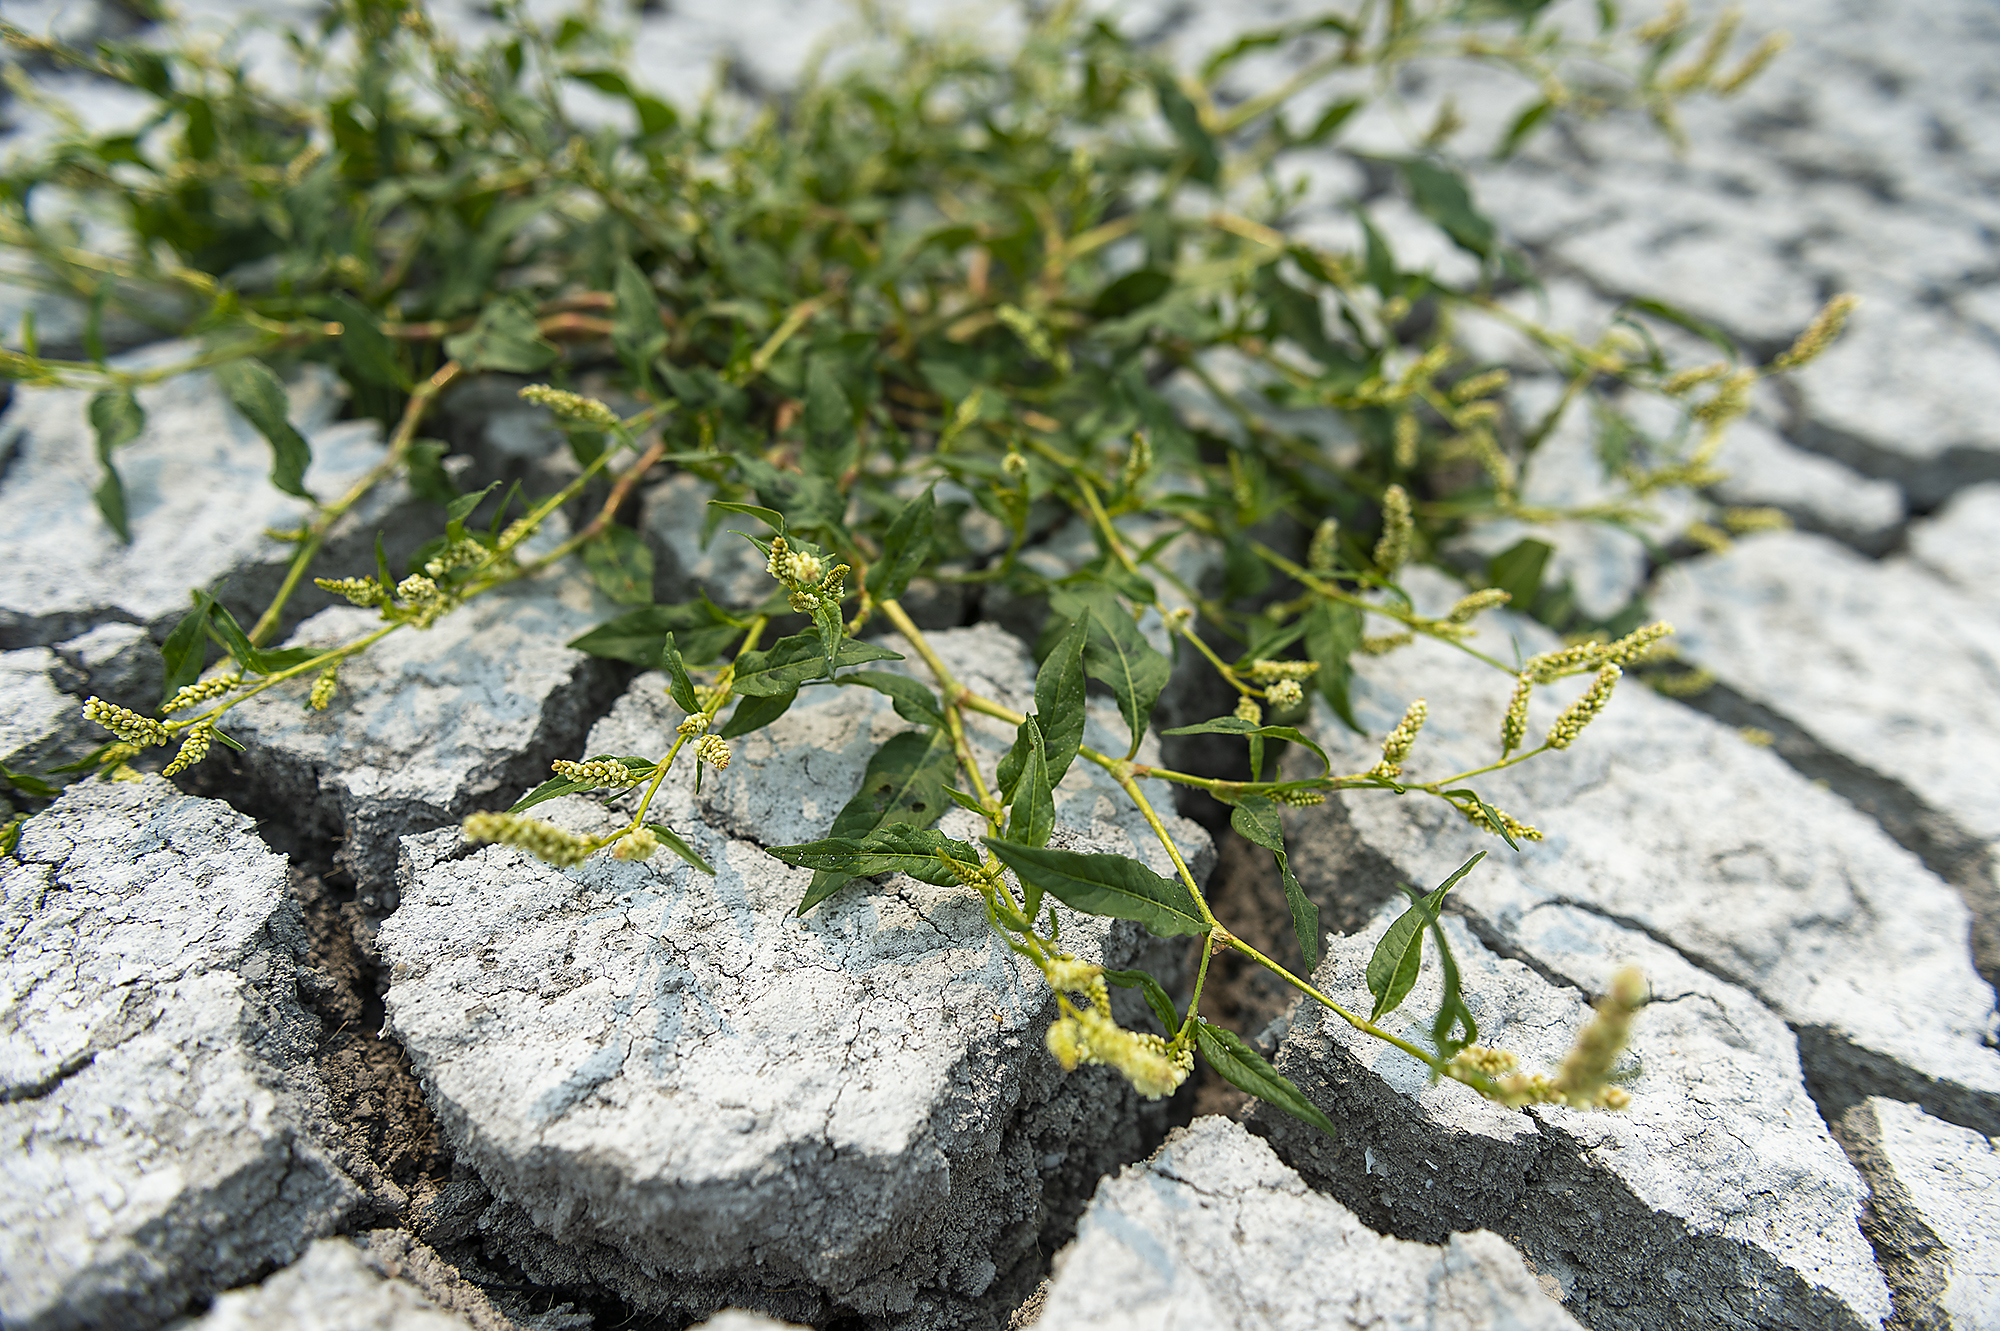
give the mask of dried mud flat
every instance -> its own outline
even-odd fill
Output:
[[[1147,1109],[1109,1075],[1062,1075],[1043,1050],[1044,991],[991,941],[976,901],[905,879],[791,919],[804,877],[761,851],[817,833],[898,719],[875,693],[803,702],[702,795],[669,787],[670,814],[719,873],[654,862],[559,871],[458,837],[460,816],[509,803],[555,756],[649,750],[673,720],[660,685],[555,645],[613,613],[580,578],[552,575],[349,672],[341,707],[310,715],[285,695],[243,715],[251,753],[180,784],[79,785],[31,823],[5,879],[0,1107],[0,1322],[10,1327],[748,1327],[786,1322],[829,1328],[1496,1326],[1627,1328],[2000,1327],[2000,1080],[1992,985],[2000,975],[2000,417],[2000,154],[1984,131],[1999,116],[2000,16],[1975,3],[1868,6],[1795,2],[1750,17],[1794,33],[1793,51],[1739,99],[1695,111],[1682,159],[1632,121],[1594,123],[1475,172],[1482,203],[1536,262],[1551,305],[1585,326],[1631,295],[1667,297],[1755,348],[1776,351],[1832,291],[1863,296],[1850,336],[1731,435],[1724,501],[1782,508],[1797,528],[1659,566],[1638,538],[1554,532],[1574,586],[1614,607],[1642,595],[1716,685],[1686,701],[1628,690],[1575,750],[1508,775],[1492,793],[1549,839],[1468,879],[1447,920],[1492,1041],[1547,1060],[1619,963],[1640,963],[1653,983],[1626,1115],[1500,1111],[1291,1004],[1261,973],[1219,965],[1210,1010],[1270,1053],[1341,1128],[1328,1139],[1208,1081]],[[80,697],[146,700],[151,645],[197,582],[252,603],[284,558],[240,513],[269,503],[261,441],[230,435],[219,395],[197,375],[150,404],[148,496],[201,554],[115,548],[86,522],[90,444],[73,396],[18,390],[0,427],[0,667],[6,764],[49,763],[82,745]],[[1349,997],[1400,882],[1435,882],[1477,843],[1418,804],[1356,796],[1289,816],[1293,860],[1330,933],[1316,982]],[[644,16],[638,50],[665,79],[699,83],[722,53],[749,90],[782,88],[840,6],[748,4]],[[1423,762],[1490,748],[1504,695],[1420,647],[1366,665],[1355,698],[1371,733],[1387,729],[1421,683],[1432,711]],[[1295,948],[1270,863],[1225,828],[1184,824],[1219,911],[1277,956]],[[968,604],[939,650],[1003,702],[1032,687],[1027,650]],[[1151,836],[1078,770],[1057,796],[1064,844],[1147,856]],[[370,465],[382,446],[307,380],[292,403],[331,484]],[[1135,11],[1131,20],[1185,52],[1294,13],[1281,3]],[[667,575],[718,587],[743,570],[685,541],[687,494],[662,484],[645,495]],[[1177,974],[1189,959],[1122,926],[1073,921],[1078,950]],[[1337,230],[1368,173],[1329,155],[1296,223]],[[1536,626],[1496,615],[1484,635],[1496,655],[1548,646]],[[1480,354],[1520,366],[1520,394],[1543,393],[1520,349],[1489,328]],[[1551,447],[1528,492],[1566,496],[1563,448]],[[1368,748],[1322,712],[1313,728],[1341,762]],[[414,516],[391,497],[369,519],[414,546]],[[337,634],[347,611],[307,604],[294,633]],[[50,9],[42,22],[115,24],[112,10]],[[550,816],[585,829],[604,809],[570,798]]]

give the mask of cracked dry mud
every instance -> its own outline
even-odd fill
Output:
[[[1540,138],[1506,164],[1467,144],[1481,203],[1534,261],[1550,309],[1589,338],[1628,296],[1668,298],[1768,355],[1835,290],[1864,297],[1846,340],[1796,380],[1763,393],[1725,450],[1720,502],[1780,508],[1799,528],[1661,567],[1641,534],[1518,528],[1552,537],[1573,590],[1607,612],[1641,596],[1718,683],[1683,703],[1626,686],[1578,747],[1496,780],[1491,796],[1550,837],[1516,856],[1413,801],[1351,797],[1289,819],[1293,858],[1330,931],[1320,981],[1348,999],[1401,881],[1433,883],[1475,847],[1493,850],[1446,917],[1487,1037],[1539,1065],[1557,1057],[1617,963],[1638,961],[1652,980],[1624,1116],[1499,1111],[1226,967],[1212,977],[1218,1014],[1264,1046],[1341,1127],[1331,1140],[1209,1085],[1146,1118],[1106,1076],[1060,1076],[1038,1045],[1046,1004],[953,894],[911,883],[789,923],[799,879],[758,849],[817,832],[896,720],[876,694],[825,690],[701,795],[670,790],[669,817],[722,871],[713,883],[671,863],[551,871],[451,831],[466,810],[504,805],[557,755],[645,751],[670,713],[652,676],[629,680],[557,645],[612,612],[579,582],[552,579],[349,671],[337,709],[313,719],[282,697],[256,716],[252,754],[195,782],[78,787],[29,825],[0,919],[0,1321],[9,1326],[457,1328],[712,1327],[1058,1327],[2000,1327],[2000,1085],[1992,984],[2000,975],[2000,643],[1993,630],[2000,566],[2000,160],[1992,141],[2000,17],[1975,0],[1779,0],[1747,23],[1792,31],[1794,49],[1738,99],[1692,110],[1685,157],[1619,117]],[[139,542],[114,548],[89,512],[90,449],[75,397],[18,389],[1,427],[0,763],[47,766],[89,745],[75,702],[91,692],[141,707],[158,695],[154,642],[198,583],[253,613],[274,586],[297,505],[269,490],[263,448],[198,376],[157,390],[127,473]],[[843,6],[755,1],[650,11],[638,21],[640,63],[666,86],[701,87],[719,54],[751,94],[785,88]],[[1423,646],[1364,666],[1358,705],[1379,736],[1423,680],[1433,718],[1416,756],[1438,773],[1492,757],[1506,680]],[[755,596],[756,565],[688,537],[697,494],[669,479],[644,496],[662,580]],[[373,463],[381,441],[309,379],[292,396],[329,490]],[[1309,5],[1127,6],[1127,16],[1185,55]],[[1267,858],[1222,833],[1211,890],[1290,948]],[[1351,240],[1348,200],[1378,187],[1353,158],[1315,156],[1295,229]],[[1069,844],[1144,852],[1147,841],[1081,773],[1061,795]],[[1004,700],[1030,678],[1020,649],[989,623],[940,636]],[[365,562],[377,526],[396,555],[429,534],[397,494],[336,535],[329,562]],[[23,0],[8,17],[88,38],[130,22],[110,7]],[[1578,500],[1574,421],[1528,476],[1533,495]],[[1467,329],[1480,356],[1519,367],[1522,403],[1553,394],[1499,326]],[[82,329],[77,310],[4,286],[0,328],[33,303],[47,344]],[[1475,78],[1405,89],[1418,122],[1450,91],[1475,112],[1498,87]],[[1382,221],[1399,253],[1458,261],[1406,208]],[[311,638],[346,614],[305,596],[288,628]],[[1374,751],[1321,713],[1318,738],[1360,767]],[[1401,151],[1391,126],[1363,118],[1349,138],[1359,151]],[[1121,957],[1142,940],[1078,921],[1076,936]],[[1497,617],[1485,640],[1546,646],[1532,626]],[[173,354],[113,325],[134,364]],[[585,827],[603,810],[571,799],[555,815]],[[1286,71],[1247,62],[1244,94]]]

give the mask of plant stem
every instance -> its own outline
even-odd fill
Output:
[[[247,635],[254,646],[263,646],[279,626],[282,611],[326,540],[333,525],[374,488],[403,465],[418,424],[431,401],[461,373],[459,362],[450,361],[414,389],[390,441],[387,455],[333,504],[325,507],[314,520],[275,597]]]

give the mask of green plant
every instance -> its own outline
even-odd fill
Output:
[[[1318,920],[1287,861],[1279,810],[1356,788],[1440,799],[1511,846],[1540,834],[1477,793],[1477,777],[1567,746],[1667,629],[1629,622],[1522,663],[1485,657],[1465,642],[1477,614],[1539,592],[1548,546],[1526,541],[1495,560],[1443,617],[1421,615],[1397,573],[1491,518],[1637,520],[1657,492],[1707,483],[1721,434],[1760,376],[1804,362],[1838,330],[1840,302],[1770,367],[1747,364],[1695,319],[1648,301],[1588,345],[1515,314],[1501,297],[1530,280],[1441,150],[1457,129],[1448,106],[1411,154],[1371,159],[1478,267],[1463,288],[1406,268],[1360,206],[1361,247],[1336,253],[1287,236],[1287,153],[1324,146],[1410,62],[1455,56],[1517,71],[1532,91],[1500,142],[1509,153],[1551,115],[1636,102],[1670,128],[1677,98],[1733,91],[1775,48],[1766,43],[1723,74],[1732,21],[1676,66],[1694,30],[1677,11],[1628,31],[1609,2],[1587,38],[1544,25],[1533,0],[1377,3],[1238,41],[1189,76],[1066,6],[1037,17],[1011,57],[904,38],[893,60],[806,85],[782,106],[745,111],[713,99],[688,118],[636,86],[592,15],[541,27],[510,8],[507,39],[465,52],[402,0],[349,0],[298,51],[312,96],[273,97],[215,51],[106,44],[85,52],[0,27],[13,46],[129,84],[157,108],[136,133],[75,133],[5,178],[0,235],[90,309],[83,359],[42,357],[30,326],[0,368],[20,383],[91,388],[104,521],[127,529],[116,451],[144,428],[136,387],[205,368],[273,447],[273,484],[300,494],[308,446],[286,420],[275,364],[319,360],[341,373],[359,410],[392,422],[385,461],[344,496],[317,502],[282,590],[247,631],[204,590],[165,644],[168,695],[155,718],[92,702],[87,712],[119,737],[85,766],[115,776],[146,746],[180,744],[168,773],[200,760],[242,699],[311,674],[310,706],[329,704],[339,664],[392,632],[423,629],[468,600],[577,553],[606,594],[633,607],[574,645],[664,672],[685,719],[666,753],[570,761],[510,810],[471,817],[465,832],[569,865],[601,850],[641,859],[664,847],[708,869],[648,808],[677,760],[726,767],[730,740],[779,718],[802,689],[836,682],[881,690],[914,729],[886,743],[826,838],[771,853],[815,873],[801,913],[853,882],[896,871],[978,892],[1003,939],[1045,974],[1061,1009],[1048,1043],[1063,1064],[1112,1063],[1149,1096],[1178,1086],[1198,1050],[1224,1078],[1314,1123],[1326,1120],[1248,1045],[1199,1016],[1210,956],[1234,948],[1369,1033],[1497,1100],[1618,1104],[1606,1072],[1639,997],[1625,978],[1560,1077],[1528,1078],[1481,1046],[1437,917],[1454,878],[1412,901],[1367,967],[1373,1011],[1352,1014],[1220,923],[1137,780],[1156,776],[1224,801],[1235,829],[1276,856],[1308,968],[1318,959]],[[1516,691],[1495,762],[1436,782],[1401,779],[1425,712],[1414,706],[1368,771],[1340,774],[1299,726],[1311,688],[1351,727],[1350,658],[1423,637],[1450,643],[1504,672]],[[456,494],[418,427],[449,385],[484,372],[548,376],[524,392],[562,425],[580,473],[552,496]],[[714,516],[749,517],[775,585],[763,605],[651,604],[652,554],[618,517],[638,480],[668,464],[712,486]],[[333,524],[373,487],[397,476],[443,507],[443,531],[404,569],[316,580],[381,615],[380,627],[332,650],[267,646]],[[953,678],[901,603],[916,577],[982,586],[1047,607],[1032,716],[971,693]],[[1648,388],[1688,404],[1684,428],[1660,440],[1615,421],[1617,498],[1562,513],[1524,503],[1518,473],[1574,401]],[[1168,733],[1241,736],[1248,777],[1227,779],[1136,762],[1172,664],[1147,637],[1148,618],[1234,695],[1229,714]],[[1178,874],[1165,879],[1134,860],[1052,850],[1053,786],[1079,757],[1108,771],[1155,830]],[[1185,1012],[1149,976],[1086,967],[1063,952],[1049,900],[1206,943]],[[1453,329],[1469,310],[1508,321],[1539,346],[1566,387],[1546,415],[1517,419],[1502,370],[1466,363]],[[112,308],[202,341],[181,365],[136,372],[106,359],[99,329]],[[638,788],[632,819],[612,836],[581,838],[526,815],[556,794]],[[1410,993],[1431,937],[1446,979],[1429,1049],[1378,1025]],[[1299,74],[1266,94],[1226,105],[1217,91],[1239,60],[1290,43],[1310,47]],[[1533,688],[1587,671],[1595,683],[1539,745],[1524,733]],[[550,552],[524,560],[525,538],[615,468],[599,510]],[[95,250],[32,204],[49,192],[122,226],[123,247]],[[1108,688],[1129,731],[1122,753],[1082,746],[1085,690]],[[1054,575],[1021,554],[1065,521],[1088,535],[1089,553]],[[983,771],[964,735],[968,711],[1018,727],[997,770]],[[1679,369],[1653,335],[1668,324],[1710,335],[1726,359]],[[1162,1030],[1132,1033],[1110,1018],[1107,985],[1140,987]],[[1227,426],[1191,426],[1161,390],[1174,375],[1205,391]],[[582,85],[619,103],[623,126],[576,124],[564,92]],[[897,655],[862,635],[897,631],[934,680],[859,668]],[[949,839],[932,825],[949,798],[986,820],[981,844]],[[1340,451],[1286,424],[1301,410],[1331,413],[1353,437]],[[1191,586],[1171,560],[1190,543],[1214,559],[1219,587]],[[990,550],[966,542],[972,505],[1003,535]],[[1314,756],[1318,773],[1286,775],[1286,747]],[[232,665],[204,678],[211,641]],[[879,777],[909,799],[875,799]]]

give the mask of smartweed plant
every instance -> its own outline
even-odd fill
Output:
[[[315,709],[338,700],[340,665],[392,633],[424,630],[469,601],[575,555],[623,612],[573,645],[664,673],[684,720],[662,754],[577,756],[507,812],[474,814],[463,830],[560,865],[668,851],[708,868],[649,808],[676,762],[725,769],[732,740],[779,719],[804,689],[840,684],[881,690],[912,728],[885,743],[824,838],[770,852],[814,873],[799,912],[893,872],[978,894],[998,935],[1045,976],[1059,1008],[1046,1043],[1063,1065],[1110,1064],[1147,1097],[1172,1093],[1200,1055],[1226,1080],[1324,1128],[1328,1121],[1245,1042],[1200,1015],[1211,956],[1233,949],[1354,1025],[1493,1100],[1619,1106],[1610,1070],[1645,988],[1622,974],[1559,1073],[1531,1076],[1479,1041],[1439,919],[1447,892],[1480,858],[1412,901],[1367,965],[1372,1011],[1352,1013],[1219,921],[1139,779],[1158,778],[1222,801],[1237,832],[1274,854],[1308,973],[1320,954],[1317,912],[1290,868],[1280,812],[1353,789],[1442,801],[1510,848],[1540,833],[1479,793],[1478,778],[1570,746],[1669,630],[1640,620],[1592,625],[1542,587],[1549,546],[1527,540],[1465,575],[1467,594],[1440,617],[1420,613],[1398,575],[1491,519],[1640,521],[1661,492],[1710,484],[1719,441],[1760,378],[1807,361],[1837,332],[1848,304],[1836,301],[1784,356],[1760,366],[1684,312],[1645,301],[1588,343],[1520,315],[1506,297],[1533,284],[1445,153],[1461,127],[1448,103],[1406,154],[1356,156],[1472,261],[1477,276],[1457,285],[1401,263],[1364,202],[1352,251],[1304,244],[1287,231],[1297,154],[1326,150],[1415,63],[1466,60],[1520,75],[1525,100],[1498,138],[1509,153],[1549,118],[1638,104],[1672,133],[1684,98],[1733,93],[1777,48],[1737,49],[1733,18],[1699,31],[1678,8],[1634,26],[1601,0],[1586,32],[1545,19],[1539,0],[1377,0],[1237,41],[1190,72],[1067,4],[1032,14],[1012,55],[878,32],[878,54],[768,106],[712,98],[687,115],[643,88],[595,13],[541,25],[502,0],[498,40],[463,48],[408,0],[341,0],[295,49],[306,93],[283,97],[254,85],[225,49],[109,41],[89,50],[0,27],[22,57],[118,81],[152,108],[134,128],[68,132],[5,176],[0,236],[90,311],[77,355],[42,354],[30,324],[0,366],[17,383],[90,389],[104,522],[129,530],[117,453],[144,428],[141,386],[204,370],[272,445],[272,484],[314,502],[281,591],[247,630],[205,589],[164,643],[167,694],[154,716],[91,700],[85,712],[117,737],[79,769],[117,778],[148,748],[171,749],[170,775],[204,759],[242,700],[297,679]],[[1491,763],[1431,782],[1404,778],[1427,715],[1416,702],[1366,771],[1339,772],[1300,725],[1315,694],[1349,727],[1351,661],[1430,637],[1490,664],[1513,694]],[[566,437],[576,474],[554,494],[459,494],[420,425],[449,387],[481,375],[520,375]],[[637,483],[669,466],[694,475],[766,558],[772,588],[760,605],[654,604],[652,552],[621,516]],[[1037,608],[1043,620],[1032,714],[1021,715],[955,680],[904,603],[916,579]],[[303,361],[329,365],[389,434],[386,457],[344,495],[306,495],[307,443],[287,420],[280,370]],[[1248,762],[1232,780],[1137,761],[1172,665],[1159,642],[1213,670],[1233,708],[1170,732],[1240,739]],[[1160,838],[1172,878],[1129,858],[1053,849],[1054,787],[1078,760],[1104,768]],[[392,479],[441,507],[441,532],[404,568],[317,569],[331,526]],[[1184,1008],[1151,976],[1087,965],[1063,950],[1053,903],[1201,942],[1199,970]],[[1613,499],[1561,512],[1522,499],[1520,469],[1579,400],[1600,411]],[[1533,342],[1565,387],[1552,410],[1526,418],[1509,406],[1508,375],[1460,350],[1467,317],[1501,319]],[[307,577],[381,616],[374,630],[331,649],[271,646],[289,599]],[[1486,656],[1467,643],[1476,616],[1509,602],[1571,632],[1567,646],[1520,662]],[[112,311],[198,341],[183,363],[136,371],[107,360],[101,329]],[[630,820],[609,836],[578,836],[529,815],[542,800],[592,790],[637,791]],[[1429,937],[1445,980],[1428,1047],[1381,1026],[1414,987]],[[1532,691],[1586,673],[1592,683],[1543,737],[1527,730]],[[1633,390],[1682,404],[1679,430],[1649,438],[1616,413]],[[1091,683],[1114,698],[1126,735],[1106,752],[1082,743]],[[1017,727],[1012,749],[986,771],[966,739],[969,712]],[[1717,342],[1721,360],[1677,365],[1657,336],[1677,326]],[[1279,52],[1292,73],[1254,97],[1232,90],[1240,65]],[[1111,1016],[1109,987],[1140,988],[1160,1029],[1130,1031]],[[523,543],[592,486],[594,509],[533,558]],[[931,678],[872,670],[892,629]],[[933,826],[950,800],[985,821],[977,844]],[[1192,548],[1218,573],[1199,583],[1175,571]],[[1203,394],[1211,421],[1175,409],[1180,390]]]

